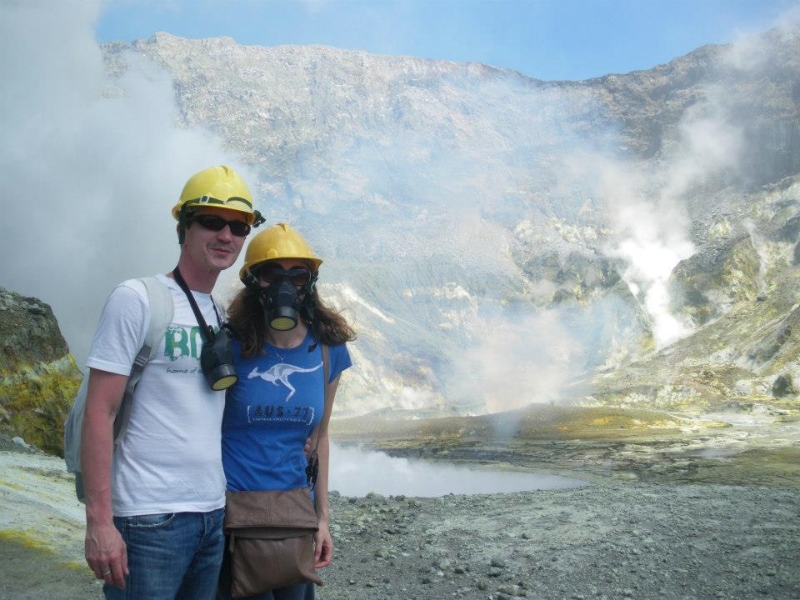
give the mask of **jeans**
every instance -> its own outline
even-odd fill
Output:
[[[249,597],[245,600],[315,600],[315,584],[310,582],[306,582],[272,590],[256,596]],[[216,597],[221,600],[229,600],[232,598],[229,592],[220,591],[220,594]]]
[[[127,546],[129,574],[126,579],[126,587],[122,590],[106,583],[103,587],[106,600],[214,600],[224,548],[224,535],[223,530],[224,508],[206,513],[167,513],[114,518],[115,524]]]

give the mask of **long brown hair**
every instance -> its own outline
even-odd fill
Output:
[[[260,288],[246,287],[236,295],[228,309],[228,322],[236,337],[242,343],[242,357],[251,358],[262,354],[268,330],[263,307],[260,301]],[[306,324],[317,342],[332,346],[354,341],[356,337],[356,333],[340,313],[324,304],[315,288],[310,294],[312,310],[300,310],[300,316]]]

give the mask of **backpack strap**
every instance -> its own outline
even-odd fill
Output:
[[[148,361],[155,356],[161,339],[164,335],[173,317],[173,304],[170,289],[155,277],[146,277],[138,279],[144,284],[148,295],[150,310],[150,320],[144,342],[134,360],[121,403],[114,424],[114,438],[115,442],[119,441],[127,428],[130,415],[132,397]]]
[[[158,346],[173,317],[173,305],[172,296],[169,288],[154,276],[140,279],[147,289],[151,310],[150,322],[141,353],[148,347],[150,349],[148,359],[153,358],[157,352]]]

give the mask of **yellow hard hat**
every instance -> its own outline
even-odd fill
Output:
[[[252,273],[251,269],[266,261],[285,259],[298,259],[307,261],[311,263],[315,272],[323,261],[316,256],[305,239],[294,229],[286,223],[278,223],[262,231],[251,240],[247,248],[244,265],[240,271],[240,278],[246,285],[250,278]]]
[[[182,210],[189,210],[205,206],[216,207],[241,212],[247,214],[247,223],[253,225],[255,221],[264,222],[259,212],[253,209],[253,203],[250,191],[243,179],[231,167],[222,165],[208,168],[195,174],[186,182],[178,201],[172,209],[172,215],[178,221]]]

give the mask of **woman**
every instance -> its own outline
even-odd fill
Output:
[[[340,374],[352,365],[346,343],[355,340],[355,333],[342,316],[323,304],[316,288],[318,270],[322,260],[316,257],[304,238],[287,224],[279,223],[259,233],[249,244],[240,277],[245,286],[234,299],[229,309],[229,324],[233,334],[234,361],[239,379],[228,391],[223,421],[223,462],[229,491],[289,490],[308,485],[307,466],[309,462],[304,447],[310,437],[311,449],[318,455],[318,470],[313,495],[319,529],[314,536],[315,569],[330,565],[333,552],[328,501],[329,417]],[[277,589],[251,598],[261,600],[308,600],[314,598],[314,583],[306,582]],[[221,576],[220,589],[223,598],[230,598],[230,571],[226,560]],[[326,407],[322,345],[329,347],[328,402]]]

